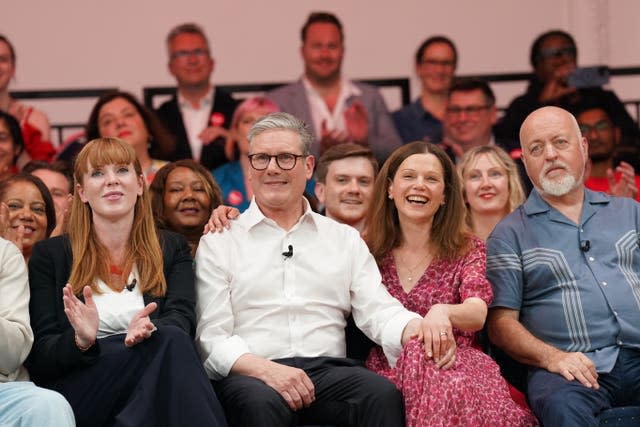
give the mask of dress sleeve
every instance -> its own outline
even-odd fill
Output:
[[[492,302],[493,294],[490,284],[486,277],[486,255],[484,242],[474,238],[472,242],[472,248],[463,260],[462,273],[462,282],[460,288],[461,302],[468,298],[475,297],[482,299],[488,305]]]

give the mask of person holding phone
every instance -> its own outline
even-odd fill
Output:
[[[603,82],[602,75],[577,67],[577,59],[578,53],[575,41],[569,33],[561,30],[552,30],[539,35],[532,44],[530,55],[530,62],[533,68],[533,76],[525,93],[512,101],[496,128],[496,135],[517,140],[520,127],[526,116],[538,108],[549,105],[561,107],[574,114],[581,104],[594,102],[604,105],[613,123],[622,130],[623,144],[633,145],[638,137],[638,127],[614,92],[603,89],[599,83]]]

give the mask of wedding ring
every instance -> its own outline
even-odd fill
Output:
[[[444,336],[448,335],[447,331],[441,331],[440,334],[440,336]]]

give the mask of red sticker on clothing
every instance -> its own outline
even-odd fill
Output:
[[[232,205],[238,205],[242,203],[244,198],[240,192],[236,190],[232,190],[228,195],[227,199],[229,204]]]
[[[218,112],[215,112],[211,115],[210,120],[210,124],[213,126],[223,126],[223,125],[225,121],[225,117],[222,113]]]
[[[510,156],[513,160],[517,160],[521,158],[522,154],[522,150],[520,149],[514,149],[509,152]]]

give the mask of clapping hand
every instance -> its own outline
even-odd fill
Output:
[[[150,335],[157,329],[151,321],[149,317],[150,314],[157,309],[157,304],[153,302],[146,306],[133,317],[129,325],[127,334],[125,338],[125,345],[129,347],[133,346],[152,336]]]
[[[99,315],[94,301],[93,301],[91,288],[88,285],[83,288],[84,303],[74,295],[71,285],[67,284],[63,289],[63,297],[64,311],[69,321],[75,332],[75,339],[77,346],[83,349],[88,348],[94,344],[96,340],[99,323]]]

